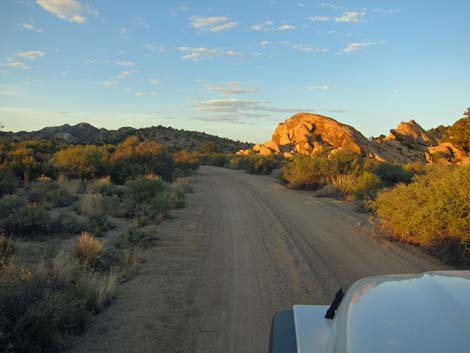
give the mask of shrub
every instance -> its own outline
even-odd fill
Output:
[[[30,235],[40,233],[47,233],[49,230],[50,220],[44,208],[38,206],[29,205],[15,210],[5,218],[1,220],[0,225],[7,233],[20,236]]]
[[[329,172],[330,166],[328,159],[325,157],[319,157],[313,158],[309,156],[299,154],[296,155],[283,166],[283,177],[290,187],[299,188],[317,189],[322,186],[326,185],[329,180],[330,170]]]
[[[363,200],[366,199],[373,199],[381,188],[383,188],[383,184],[380,178],[376,175],[368,171],[364,171],[356,180],[355,184],[352,189],[351,192],[355,199]]]
[[[7,217],[11,214],[15,212],[26,205],[26,201],[24,198],[17,195],[4,195],[0,200],[0,219],[6,218]]]
[[[19,183],[19,178],[14,175],[15,174],[8,171],[0,171],[0,197],[7,194],[11,194],[15,192],[15,191],[18,187]]]
[[[331,183],[333,187],[337,189],[340,194],[344,196],[352,194],[353,191],[356,185],[357,179],[355,175],[349,174],[340,174],[339,176],[333,177]]]
[[[374,164],[376,165],[372,167],[372,172],[380,177],[381,181],[387,186],[391,186],[400,183],[410,183],[414,174],[411,168],[407,169],[403,164],[382,162]]]
[[[393,188],[379,192],[376,200],[371,202],[370,205],[379,218],[382,229],[395,238],[425,247],[435,253],[443,260],[453,264],[470,265],[470,255],[467,249],[470,245],[470,167],[432,166],[425,175],[417,176],[410,185],[400,184]]]
[[[125,184],[128,189],[128,196],[132,198],[138,202],[143,202],[148,201],[163,191],[164,187],[164,183],[157,177],[150,175],[142,176],[135,179],[129,181]]]
[[[68,176],[76,178],[91,178],[98,174],[102,168],[102,153],[98,147],[94,145],[85,145],[81,146],[73,146],[59,151],[54,155],[53,162],[61,172]]]
[[[55,181],[51,181],[48,180],[32,183],[26,188],[26,194],[30,202],[41,204],[45,206],[54,207],[61,207],[68,206],[72,204],[77,200],[77,196],[70,193],[67,189],[62,186],[65,184]]]
[[[0,272],[2,268],[2,264],[6,263],[13,254],[15,249],[13,241],[11,237],[8,237],[3,234],[0,234]]]
[[[69,336],[79,334],[83,332],[91,315],[100,311],[112,299],[118,276],[115,270],[105,274],[97,273],[81,265],[77,259],[64,253],[60,253],[56,257],[47,262],[36,272],[32,273],[16,265],[12,262],[0,272],[0,333],[0,346],[6,352],[31,353],[63,351]]]
[[[191,152],[186,150],[182,150],[174,154],[173,159],[174,157],[175,163],[175,167],[182,171],[182,174],[185,176],[191,175],[194,171],[198,169],[200,164],[199,153],[197,152]]]
[[[81,263],[94,265],[93,264],[97,262],[97,258],[102,254],[103,246],[101,242],[93,237],[86,231],[81,234],[78,245],[74,248],[74,255]]]
[[[79,213],[83,215],[90,216],[103,215],[106,210],[106,201],[104,197],[100,194],[84,194],[80,199],[78,205],[78,209]]]
[[[213,154],[212,154],[207,157],[207,162],[205,162],[209,165],[221,167],[229,166],[231,155],[222,153],[215,153]]]

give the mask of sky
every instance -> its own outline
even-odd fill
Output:
[[[0,121],[6,131],[35,130],[48,126],[88,122],[98,127],[117,128],[124,126],[141,127],[161,125],[190,130],[196,130],[244,141],[261,142],[269,140],[276,125],[297,112],[304,111],[325,115],[355,127],[367,137],[386,134],[401,121],[416,119],[425,129],[454,122],[470,104],[470,28],[469,24],[470,0],[443,0],[291,1],[240,0],[236,1],[52,0],[1,0],[0,8]]]

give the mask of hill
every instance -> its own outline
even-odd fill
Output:
[[[204,132],[191,131],[161,126],[157,126],[137,129],[130,127],[123,127],[116,130],[101,129],[97,128],[90,124],[84,122],[74,125],[65,124],[61,126],[47,127],[37,131],[4,132],[0,132],[0,137],[8,141],[39,140],[52,140],[59,143],[80,144],[116,144],[121,142],[130,136],[137,136],[142,139],[146,139],[155,140],[171,149],[178,150],[182,149],[193,150],[199,150],[205,146],[208,142],[215,143],[218,152],[234,152],[241,149],[251,148],[252,144],[244,142],[236,141],[230,139],[208,134]]]
[[[325,116],[307,113],[298,113],[278,125],[274,131],[271,140],[263,144],[254,145],[252,149],[239,150],[238,154],[243,155],[254,153],[264,155],[281,154],[288,158],[297,153],[313,156],[325,154],[329,156],[342,149],[350,150],[356,153],[381,161],[408,163],[413,162],[431,163],[438,162],[443,163],[470,164],[470,155],[463,145],[451,140],[442,139],[435,133],[428,133],[415,121],[401,122],[396,129],[390,129],[390,135],[372,139],[368,139],[360,132],[352,127]],[[454,123],[454,135],[458,136]],[[463,125],[461,121],[457,126]]]

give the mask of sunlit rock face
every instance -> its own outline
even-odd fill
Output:
[[[261,144],[257,144],[250,150],[239,150],[238,155],[247,155],[251,153],[255,153],[265,156],[276,154],[282,154],[286,157],[290,157],[298,153],[314,157],[321,154],[330,156],[340,150],[348,150],[381,161],[408,163],[412,162],[433,163],[437,161],[447,163],[470,164],[470,156],[460,147],[447,143],[442,144],[434,137],[430,135],[415,121],[401,122],[396,129],[390,130],[389,136],[381,139],[369,140],[356,129],[326,116],[308,113],[298,113],[278,125],[273,134],[271,140]]]

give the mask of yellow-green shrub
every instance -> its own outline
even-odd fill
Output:
[[[470,245],[470,168],[454,166],[434,166],[429,168],[426,174],[415,177],[414,181],[408,185],[400,184],[393,188],[379,192],[376,200],[371,202],[370,205],[380,219],[381,228],[394,237],[407,242],[418,244],[430,249],[444,260],[451,263],[464,264],[470,264],[470,255],[467,249]]]

